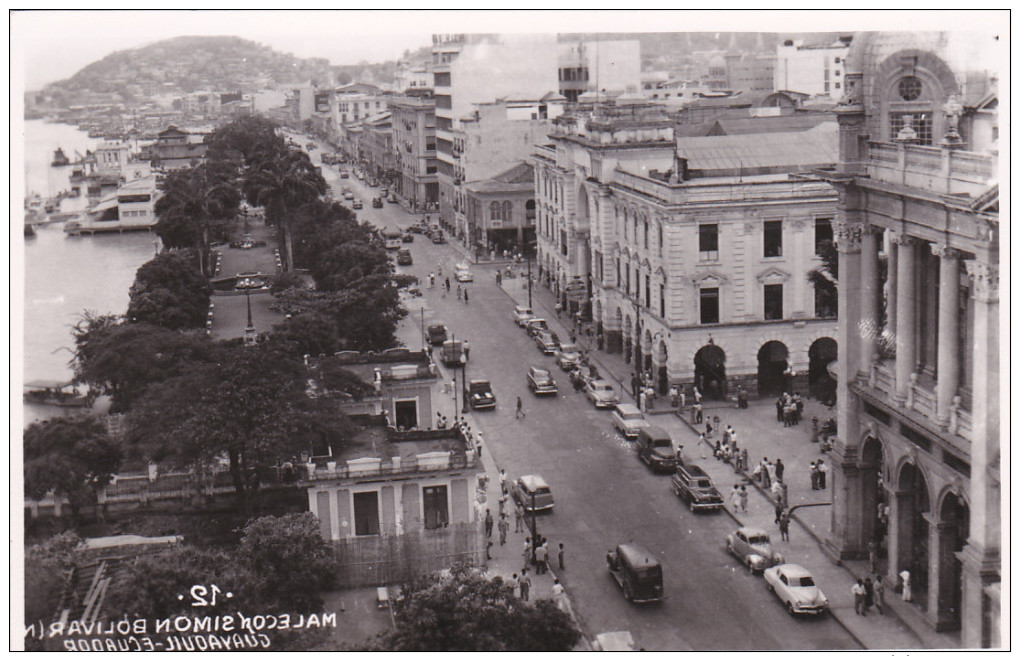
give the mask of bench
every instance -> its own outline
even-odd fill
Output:
[[[377,587],[377,606],[380,610],[389,608],[390,599],[389,598],[388,587]]]

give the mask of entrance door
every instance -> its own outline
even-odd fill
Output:
[[[411,400],[399,400],[395,402],[395,418],[397,427],[403,429],[410,429],[418,427],[417,405],[417,401],[413,399]]]
[[[778,395],[784,391],[784,373],[788,365],[788,349],[784,343],[777,341],[769,341],[760,348],[758,354],[758,388],[759,396],[773,396]]]
[[[694,362],[695,368],[695,383],[706,397],[714,399],[721,399],[725,397],[726,389],[725,352],[718,345],[710,344],[699,349],[695,356]]]
[[[809,365],[808,378],[810,394],[824,403],[835,403],[835,382],[829,374],[828,365],[837,358],[837,346],[834,339],[824,337],[815,341],[809,349]]]

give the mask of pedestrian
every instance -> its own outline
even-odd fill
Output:
[[[560,571],[563,571],[565,568],[565,558],[564,543],[560,542],[557,556],[558,558],[558,566]]]
[[[564,593],[564,589],[558,578],[554,578],[552,589],[553,598],[558,608],[565,611]]]
[[[525,545],[523,553],[523,568],[525,571],[529,570],[531,563],[532,557],[532,553],[531,538],[526,536],[525,541]]]
[[[774,497],[774,502],[775,516],[774,523],[778,525],[784,510],[784,508],[781,504],[781,499],[778,495]]]
[[[521,598],[525,601],[529,601],[531,585],[532,583],[529,575],[527,569],[522,569],[520,577],[520,588]]]
[[[866,611],[871,609],[874,604],[874,584],[871,578],[867,577],[864,582],[865,596],[864,606]]]
[[[818,463],[815,461],[811,461],[810,466],[810,481],[812,490],[818,490]]]
[[[912,601],[912,593],[910,579],[910,571],[906,569],[901,571],[899,575],[902,583],[902,589],[901,598],[903,601],[910,602]]]
[[[874,604],[879,613],[884,615],[884,605],[885,607],[884,598],[884,583],[882,575],[879,574],[876,578],[874,585]]]
[[[748,468],[749,464],[749,456],[748,452],[745,447],[741,452],[741,471],[746,472]]]
[[[780,495],[781,503],[785,509],[789,507],[788,496],[788,486],[784,483],[780,483]]]
[[[740,504],[740,508],[742,512],[747,513],[748,497],[748,493],[745,485],[741,485],[739,494]]]
[[[500,486],[502,494],[507,494],[508,490],[507,479],[507,475],[504,468],[501,467],[499,477]]]
[[[693,396],[696,404],[700,404],[702,397],[701,392],[697,385],[693,385]]]
[[[448,293],[451,289],[451,285],[449,277],[445,277],[445,288]]]
[[[856,614],[861,615],[866,615],[865,600],[865,590],[863,582],[861,579],[857,579],[855,584],[851,589],[854,599],[854,605]]]
[[[783,422],[784,427],[789,427],[793,425],[793,405],[788,403],[783,406],[782,416]]]
[[[777,478],[775,468],[775,464],[770,461],[766,458],[765,463],[765,469],[768,475],[768,479],[771,485],[777,482]]]
[[[470,346],[469,341],[464,339],[463,344],[463,349],[465,360],[469,360]]]
[[[481,459],[482,453],[482,449],[483,445],[482,440],[482,434],[480,431],[475,438],[475,442],[477,450],[477,457]]]
[[[743,387],[739,385],[738,390],[738,408],[743,409],[748,409],[748,403],[747,394]]]
[[[523,404],[522,400],[520,396],[517,397],[516,408],[515,419],[519,419],[522,417],[527,417],[523,410]]]
[[[785,466],[782,462],[781,458],[777,458],[775,465],[775,479],[781,483],[783,482],[783,475],[785,470]]]
[[[486,509],[486,513],[484,521],[485,533],[487,538],[491,537],[492,533],[493,525],[494,521],[489,509]]]
[[[738,484],[734,484],[733,488],[730,494],[730,501],[734,508],[735,513],[740,510],[740,493]]]
[[[463,293],[463,297],[465,304],[468,304],[469,300],[468,290],[465,288]]]
[[[515,528],[514,532],[517,533],[526,530],[525,525],[524,516],[524,512],[523,508],[519,505],[515,505],[514,509],[515,511]]]
[[[511,589],[513,598],[517,598],[520,597],[520,582],[516,573],[514,573],[511,580],[509,585]]]
[[[779,524],[780,534],[783,541],[789,542],[789,527],[790,517],[788,512],[784,510],[780,515]]]
[[[669,388],[669,392],[670,406],[674,408],[678,407],[678,391],[675,385]]]
[[[687,397],[682,386],[678,386],[679,410],[682,410],[686,409],[686,405]]]
[[[677,449],[676,458],[678,466],[684,466],[683,448],[684,448],[682,444],[678,444]]]
[[[783,421],[783,415],[785,404],[782,396],[776,400],[776,404],[777,418],[777,422]]]
[[[639,382],[636,374],[632,372],[631,375],[631,383],[632,397],[637,399],[639,390]]]
[[[498,523],[498,527],[500,538],[500,546],[505,545],[508,531],[509,527],[509,522],[506,513],[501,513],[500,518]]]
[[[536,569],[536,574],[545,574],[548,551],[544,543],[542,543],[535,549]]]
[[[701,432],[699,435],[698,444],[698,449],[702,459],[707,459],[706,453],[708,446],[705,433]]]
[[[826,474],[828,470],[826,464],[820,458],[818,461],[818,478],[819,488],[823,490],[826,489]]]
[[[695,424],[700,424],[703,420],[703,411],[700,399],[694,404],[695,420]]]

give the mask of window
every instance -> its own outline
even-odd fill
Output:
[[[814,252],[816,256],[821,256],[827,244],[831,244],[833,240],[833,232],[831,218],[821,218],[815,220],[814,245]]]
[[[782,257],[782,221],[766,221],[764,224],[764,242],[763,257]]]
[[[841,84],[838,82],[834,85],[836,89],[840,89],[841,88]]]
[[[646,308],[651,309],[651,297],[650,276],[646,274],[645,281],[645,304]]]
[[[659,311],[660,317],[665,318],[666,310],[665,285],[660,284],[659,289],[659,296],[660,306]]]
[[[719,288],[702,288],[700,291],[700,314],[701,324],[712,324],[719,323]]]
[[[912,128],[915,132],[919,144],[924,145],[932,145],[932,114],[929,112],[913,113],[909,113],[890,114],[890,138],[895,139],[904,125],[905,120],[904,116],[910,116],[910,123]]]
[[[631,292],[631,287],[630,268],[629,263],[625,264],[626,282],[626,293],[629,295]]]
[[[604,267],[603,256],[600,251],[595,251],[595,262],[596,274],[598,279],[600,283],[604,282]]]
[[[657,223],[658,239],[658,247],[660,254],[663,249],[663,245],[664,239],[663,232],[663,228],[661,223]]]
[[[426,150],[429,151],[435,151],[436,149],[436,143],[435,141],[427,140],[426,143]]]
[[[816,318],[835,318],[837,315],[837,299],[835,293],[831,290],[819,286],[815,286],[814,291],[815,313]]]
[[[500,204],[495,201],[491,202],[489,207],[490,213],[490,221],[494,224],[499,223],[501,219],[500,212]]]
[[[379,521],[378,492],[366,492],[353,494],[354,511],[355,535],[359,536],[366,535],[376,535],[380,534]]]
[[[783,318],[783,284],[764,285],[764,316],[765,320],[779,320]]]
[[[568,255],[567,234],[565,230],[560,230],[560,237],[561,253],[564,257]]]
[[[512,223],[513,218],[512,214],[512,203],[509,201],[504,201],[502,205],[502,218],[504,222],[508,223]]]
[[[616,284],[618,287],[621,279],[621,275],[620,262],[617,258],[616,263]]]
[[[648,221],[646,218],[643,222],[643,226],[644,248],[647,249],[649,248],[649,226]]]
[[[701,224],[699,227],[699,259],[703,261],[710,260],[715,261],[719,259],[718,248],[718,224]]]
[[[901,99],[905,101],[912,101],[916,100],[920,97],[922,90],[922,82],[917,78],[912,76],[908,76],[901,79],[898,84],[897,89]]]
[[[441,528],[449,524],[448,500],[447,486],[445,485],[425,487],[422,488],[423,496],[424,525],[425,529],[432,529]]]

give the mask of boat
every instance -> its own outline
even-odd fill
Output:
[[[70,159],[66,155],[62,149],[58,147],[54,152],[54,157],[51,166],[56,167],[60,167],[70,165],[71,163]]]
[[[78,393],[76,383],[51,380],[36,380],[24,383],[24,402],[29,403],[51,405],[63,407],[89,407],[91,403],[90,396]]]
[[[34,237],[36,234],[35,229],[33,224],[25,222],[24,227],[24,237]]]

